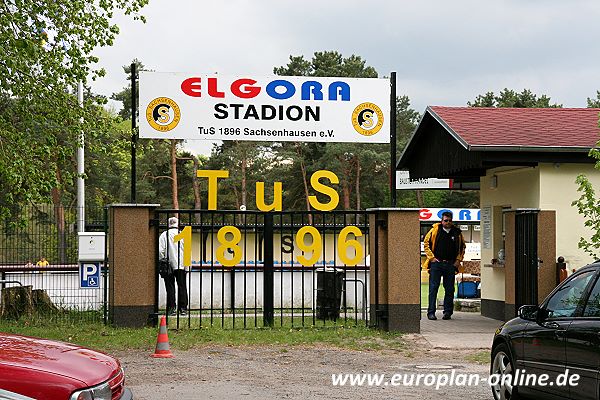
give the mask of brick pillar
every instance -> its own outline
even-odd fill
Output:
[[[142,327],[152,322],[152,316],[156,311],[156,301],[157,283],[155,262],[157,257],[157,227],[150,224],[154,209],[160,205],[132,204],[116,204],[109,207],[109,313],[111,321],[115,326],[128,327]]]
[[[374,213],[369,215],[370,233],[370,292],[371,320],[378,327],[387,331],[395,331],[415,333],[420,332],[420,230],[419,211],[414,209],[400,209],[382,208],[367,210]],[[378,296],[378,306],[376,300]]]

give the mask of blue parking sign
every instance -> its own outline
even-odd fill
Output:
[[[80,263],[79,268],[80,288],[100,288],[100,262],[95,263]]]

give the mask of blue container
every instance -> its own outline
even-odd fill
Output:
[[[458,284],[457,297],[460,298],[474,298],[478,297],[477,288],[478,283],[476,282],[461,282]]]

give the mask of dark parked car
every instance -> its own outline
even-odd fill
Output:
[[[505,323],[496,333],[493,343],[491,359],[491,374],[513,377],[513,381],[499,379],[492,383],[492,391],[495,399],[519,399],[525,397],[555,399],[599,399],[600,349],[600,261],[579,270],[560,284],[539,306],[531,305],[524,306],[519,309],[519,316]],[[530,378],[539,379],[544,373],[548,378],[544,383]]]
[[[119,361],[108,355],[76,345],[49,340],[0,333],[0,399],[21,400],[29,399],[48,400],[132,400],[132,394],[124,385],[124,374]]]

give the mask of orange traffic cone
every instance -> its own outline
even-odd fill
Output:
[[[160,325],[155,352],[154,354],[151,354],[151,357],[158,358],[170,358],[174,357],[170,350],[169,342],[168,338],[166,322],[166,316],[162,315]]]

